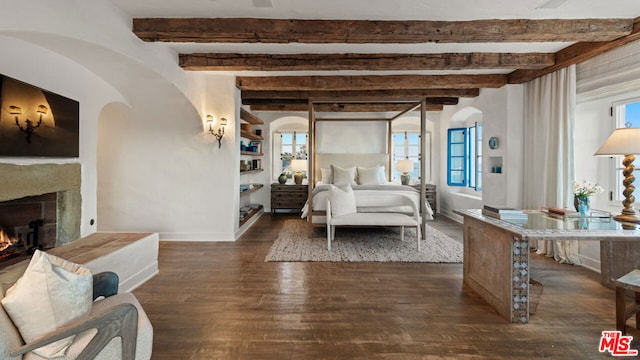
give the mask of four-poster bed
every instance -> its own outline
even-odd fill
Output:
[[[432,219],[433,213],[426,199],[425,181],[421,181],[419,190],[414,187],[390,182],[392,171],[391,145],[392,141],[392,122],[401,116],[418,108],[421,110],[420,133],[424,135],[426,131],[426,99],[406,101],[407,109],[390,118],[342,119],[316,117],[316,105],[334,101],[326,101],[314,99],[309,101],[308,176],[308,199],[302,214],[313,226],[326,226],[326,209],[328,190],[337,174],[342,178],[347,170],[354,174],[349,184],[353,188],[358,206],[358,212],[386,212],[390,213],[399,212],[410,213],[412,207],[398,207],[394,197],[402,196],[413,200],[420,213],[421,226],[424,230],[426,220]],[[316,123],[322,121],[383,121],[387,123],[386,153],[318,153],[316,145],[318,137]],[[372,179],[370,171],[380,171],[380,181],[362,181],[358,174],[366,174],[367,179]],[[420,179],[426,179],[426,156],[421,156]],[[427,151],[424,136],[420,138],[420,153],[426,155]],[[342,101],[342,102],[362,103],[362,100]],[[380,194],[389,194],[381,197]]]

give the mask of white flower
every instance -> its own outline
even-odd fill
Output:
[[[578,197],[589,197],[596,194],[603,192],[604,190],[602,187],[596,184],[586,181],[581,184],[574,181],[574,186],[573,184],[574,191],[574,195]]]

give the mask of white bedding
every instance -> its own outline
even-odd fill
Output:
[[[395,212],[412,213],[410,206],[388,206],[392,198],[398,194],[411,198],[420,209],[420,192],[413,187],[390,183],[379,185],[360,185],[352,186],[355,195],[358,212]],[[312,201],[313,207],[313,211],[326,211],[326,200],[328,196],[328,184],[318,183],[314,189]],[[422,202],[426,208],[427,219],[432,219],[433,212],[426,200]],[[302,217],[306,218],[309,212],[307,200],[302,212]],[[320,222],[324,221],[324,216],[320,216]],[[313,216],[314,219],[318,216]]]

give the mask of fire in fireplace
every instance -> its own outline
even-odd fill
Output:
[[[22,238],[21,234],[16,235],[11,235],[6,231],[0,227],[0,261],[5,260],[28,253],[28,246]]]
[[[38,249],[41,250],[45,247],[39,243],[40,228],[44,223],[42,219],[30,221],[28,227],[33,231],[28,232],[25,240],[21,233],[9,235],[9,231],[6,231],[0,227],[0,261],[23,255],[30,255]]]
[[[57,193],[51,193],[0,202],[0,268],[20,260],[20,257],[27,257],[37,249],[48,249],[56,246],[57,224]]]

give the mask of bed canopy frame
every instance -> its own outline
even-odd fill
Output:
[[[341,99],[339,103],[385,103],[385,102],[397,104],[402,103],[406,103],[406,108],[395,115],[391,117],[339,118],[327,117],[329,118],[320,118],[316,116],[318,105],[325,104],[336,104],[336,99],[309,99],[309,129],[308,148],[310,153],[308,157],[308,179],[310,179],[308,189],[308,214],[307,219],[309,223],[313,224],[312,218],[314,214],[312,204],[313,198],[312,194],[315,186],[317,154],[316,145],[317,141],[316,126],[316,122],[343,121],[382,121],[387,122],[387,139],[386,143],[387,151],[387,174],[390,179],[392,160],[390,155],[391,153],[392,133],[391,129],[393,121],[409,112],[420,109],[420,155],[427,153],[427,145],[425,140],[427,101],[425,97],[421,99],[410,99],[400,100],[396,99],[385,101],[378,100],[370,101],[359,99],[349,99],[345,100]],[[427,210],[424,199],[426,199],[426,160],[425,156],[420,156],[420,176],[421,180],[420,185],[420,210],[422,222],[422,229],[425,230]]]

